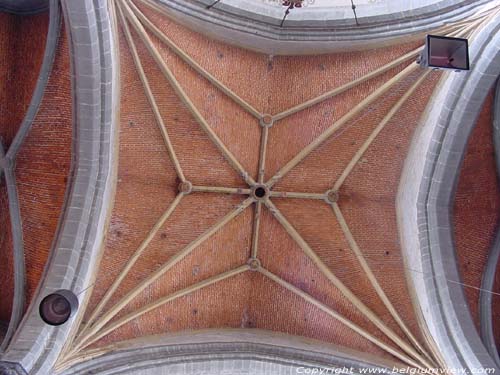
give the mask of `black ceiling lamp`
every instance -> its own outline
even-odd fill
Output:
[[[77,310],[79,305],[78,298],[72,291],[63,289],[55,292],[44,297],[39,306],[39,315],[46,324],[54,326],[58,326],[66,323]]]
[[[427,35],[425,47],[417,61],[422,67],[427,67],[437,69],[449,69],[457,71],[470,70],[469,59],[468,39],[441,36],[435,35]]]

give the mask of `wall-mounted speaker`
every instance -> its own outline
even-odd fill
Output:
[[[468,39],[456,38],[433,35],[427,35],[426,44],[424,49],[420,57],[419,62],[421,66],[442,69],[450,69],[458,71],[470,69],[469,62],[469,58]]]
[[[39,314],[43,321],[48,324],[54,326],[58,326],[67,322],[73,314],[77,311],[79,304],[77,296],[71,290],[59,290],[44,297],[39,306]]]

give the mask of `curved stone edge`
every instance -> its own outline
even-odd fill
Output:
[[[482,342],[473,322],[465,297],[457,264],[453,236],[452,214],[453,200],[461,164],[466,151],[467,141],[489,90],[500,73],[500,18],[490,21],[477,35],[470,48],[472,70],[466,74],[446,73],[434,94],[412,142],[402,175],[397,200],[397,211],[401,242],[406,264],[414,271],[408,274],[419,315],[448,367],[474,369],[481,368],[494,368],[499,371]]]
[[[261,375],[272,374],[295,374],[299,368],[325,368],[340,367],[353,368],[356,375],[358,368],[374,368],[383,369],[389,373],[396,364],[389,361],[384,361],[374,356],[319,341],[261,330],[235,329],[207,330],[176,333],[160,336],[152,336],[125,342],[100,350],[94,358],[74,365],[61,373],[65,375],[78,375],[97,373],[101,375],[122,374],[158,374],[181,375],[216,374],[257,374]]]
[[[0,12],[6,12],[21,15],[28,15],[40,13],[49,10],[49,0],[0,0]]]
[[[308,20],[289,28],[276,26],[273,20],[268,20],[264,15],[259,19],[254,19],[257,15],[232,9],[228,12],[223,3],[207,11],[206,6],[211,1],[181,0],[154,0],[165,12],[169,17],[185,26],[210,37],[236,46],[271,55],[297,55],[352,51],[392,45],[398,43],[407,42],[409,37],[414,38],[422,37],[425,32],[441,27],[451,22],[461,20],[477,11],[483,6],[498,1],[496,0],[460,1],[461,7],[447,7],[416,18],[409,18],[398,20],[399,13],[393,14],[393,23],[383,22],[374,17],[371,23],[358,27],[337,21],[332,25],[325,25],[325,16],[316,22]]]
[[[25,270],[22,228],[14,169],[16,156],[23,142],[30,130],[40,106],[53,65],[56,50],[58,43],[61,25],[61,11],[57,1],[51,0],[52,5],[50,9],[48,31],[43,60],[40,70],[39,76],[27,111],[18,131],[9,147],[5,156],[7,159],[9,166],[5,172],[5,177],[7,181],[7,186],[10,191],[9,200],[13,234],[14,267],[15,277],[13,308],[7,332],[1,346],[1,351],[5,350],[20,322],[24,311],[25,297]]]
[[[490,251],[487,261],[483,276],[481,288],[479,305],[480,309],[480,315],[481,337],[488,351],[496,363],[499,368],[500,364],[499,348],[497,348],[494,334],[493,321],[492,301],[493,295],[488,291],[493,291],[495,276],[500,259],[500,226]],[[500,79],[497,83],[495,95],[493,121],[493,139],[494,143],[498,178],[500,179]]]
[[[0,352],[3,352],[9,343],[22,318],[24,310],[25,304],[26,271],[23,238],[22,222],[19,201],[16,179],[13,168],[13,164],[10,160],[5,158],[4,150],[0,139],[0,159],[4,165],[0,167],[0,173],[3,172],[7,188],[8,202],[8,209],[11,223],[12,241],[12,246],[14,273],[14,290],[12,302],[12,309],[10,319],[7,330],[0,346]]]
[[[78,314],[62,326],[54,327],[44,324],[38,313],[38,305],[44,296],[59,289],[72,289],[82,301],[89,292],[88,287],[92,284],[94,270],[102,247],[105,226],[110,212],[114,187],[115,145],[118,101],[116,82],[116,63],[115,48],[108,16],[106,0],[79,0],[75,1],[63,1],[62,5],[68,32],[71,56],[74,137],[72,171],[63,213],[54,246],[49,257],[44,276],[36,295],[2,360],[18,364],[31,374],[49,374],[65,342]]]
[[[14,160],[24,140],[31,129],[32,124],[38,112],[52,69],[59,40],[62,20],[61,13],[61,9],[58,1],[50,0],[50,11],[49,18],[50,18],[45,50],[42,64],[35,88],[29,106],[18,131],[15,136],[11,144],[7,153],[7,157]]]
[[[386,1],[382,4],[356,4],[357,19],[360,25],[356,25],[353,11],[350,3],[333,7],[304,7],[299,10],[293,11],[287,16],[286,21],[282,27],[280,25],[286,8],[278,6],[266,6],[264,1],[260,4],[249,4],[247,0],[224,0],[216,5],[216,9],[223,10],[234,15],[243,16],[254,21],[263,22],[280,27],[281,30],[304,27],[343,27],[356,28],[384,24],[390,24],[397,27],[403,22],[423,20],[440,15],[446,14],[454,10],[473,4],[475,0],[439,0],[431,4],[427,1],[414,0],[410,5],[411,9],[404,9],[399,0]],[[215,0],[199,0],[206,6],[213,4]]]

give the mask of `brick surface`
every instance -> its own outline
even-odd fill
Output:
[[[37,80],[43,57],[49,18],[47,13],[30,16],[18,16],[0,12],[0,72],[1,76],[0,83],[0,132],[5,144],[9,145],[14,137],[28,107]]]
[[[28,305],[33,297],[42,275],[54,238],[64,200],[71,158],[72,112],[69,54],[64,30],[62,30],[60,44],[56,54],[53,68],[43,100],[30,132],[20,150],[16,163],[16,173],[23,226],[24,245],[27,274],[26,301]],[[8,74],[15,76],[16,88],[13,97],[6,101],[9,106],[8,119],[2,116],[0,130],[9,144],[16,132],[31,98],[31,93],[35,85],[44,50],[48,19],[48,14],[27,17],[7,16],[14,18],[10,37],[16,52],[6,56],[10,56],[12,67]],[[7,318],[11,307],[12,279],[2,270],[0,278],[7,277],[4,284],[8,287],[0,289],[0,307],[1,319]],[[7,259],[6,264],[12,264],[11,248],[4,245],[2,249]],[[2,200],[1,212],[2,216],[7,214],[7,200]],[[2,89],[2,95],[13,91]],[[25,64],[38,64],[37,68]],[[27,58],[32,53],[33,60]],[[8,23],[1,23],[4,28]]]
[[[123,37],[120,32],[122,97],[118,186],[114,209],[95,289],[87,309],[87,318],[128,259],[175,196],[178,182]],[[372,344],[308,304],[257,274],[243,274],[163,306],[132,321],[97,342],[94,347],[145,335],[206,328],[260,328],[315,338],[383,356],[388,356]],[[305,57],[281,57],[273,59],[207,39],[143,8],[152,21],[200,64],[258,109],[268,113],[276,113],[356,78],[417,47],[415,43],[365,52]],[[387,127],[345,184],[340,201],[348,222],[382,285],[413,332],[419,334],[408,293],[398,245],[394,201],[402,166],[411,137],[439,75],[434,73]],[[175,94],[134,32],[134,37],[155,97],[187,178],[196,184],[241,187],[246,186],[213,146]],[[275,203],[336,274],[396,332],[401,333],[381,304],[347,245],[330,208],[325,203],[276,199]],[[258,123],[151,36],[166,62],[209,124],[246,169],[256,178],[260,132]],[[114,320],[151,301],[243,263],[249,256],[253,207],[249,209],[198,248],[131,302]],[[275,189],[323,193],[334,181],[373,129],[416,77],[411,75],[379,102],[369,108],[293,170]],[[193,194],[185,198],[151,243],[110,301],[110,306],[240,202],[243,198],[206,194]],[[264,266],[345,315],[387,343],[387,339],[370,323],[324,278],[264,208],[261,231],[260,256]],[[275,124],[270,133],[266,178],[270,177],[301,149],[361,100],[400,70],[402,66],[347,93]]]
[[[496,173],[492,132],[492,109],[493,93],[490,93],[487,98],[468,143],[467,150],[463,163],[454,204],[454,230],[459,266],[463,282],[471,286],[465,288],[466,297],[477,328],[479,329],[479,290],[475,289],[480,287],[484,269],[490,249],[497,231],[500,217],[500,189]],[[500,319],[493,318],[493,322],[497,336],[500,329]],[[498,298],[493,298],[493,312],[498,314]]]
[[[204,328],[258,328],[314,338],[382,356],[390,356],[328,316],[258,274],[245,273],[161,307],[129,323],[95,343],[95,347],[146,335]],[[87,310],[87,317],[142,239],[174,198],[178,181],[121,34],[121,119],[118,182],[116,200],[95,288]],[[394,203],[402,166],[415,128],[440,75],[434,72],[387,126],[355,168],[341,190],[340,206],[353,234],[380,283],[414,334],[421,339],[406,285],[405,272],[400,253]],[[272,58],[211,41],[143,8],[153,21],[203,66],[259,110],[274,114],[358,77],[415,48],[415,42],[372,51],[317,56]],[[38,284],[54,237],[64,197],[71,156],[71,100],[68,49],[63,37],[42,108],[18,158],[17,173],[23,218],[28,279],[28,301]],[[466,283],[477,287],[498,217],[500,195],[492,166],[491,123],[491,96],[471,138],[455,203],[455,228],[460,266]],[[148,77],[187,178],[195,184],[246,187],[188,113],[135,35]],[[276,205],[335,274],[397,333],[403,335],[376,295],[347,244],[330,208],[322,202],[274,199]],[[349,123],[276,185],[275,190],[322,193],[330,187],[347,163],[389,109],[417,78],[413,74]],[[193,252],[131,302],[115,320],[153,300],[245,263],[251,247],[252,206]],[[209,124],[247,170],[256,178],[260,132],[257,122],[152,37],[163,57]],[[184,199],[109,302],[113,303],[242,201],[241,197],[194,193]],[[319,272],[271,215],[264,209],[259,246],[262,265],[348,317],[386,343],[391,344]],[[336,120],[403,67],[401,66],[355,89],[277,123],[270,132],[266,179]],[[5,99],[16,108],[1,134],[8,140],[13,138],[37,74],[25,76],[19,95]],[[0,250],[5,253],[5,285],[10,285],[9,231],[0,236]],[[0,291],[0,320],[8,319],[9,288]],[[5,191],[0,193],[0,224],[8,230]],[[473,315],[477,316],[477,292],[468,287],[466,293]],[[30,28],[46,28],[46,21],[37,20]],[[17,74],[25,68],[12,69]]]
[[[6,150],[12,141],[22,121],[31,99],[43,58],[44,48],[48,26],[48,14],[43,14],[31,16],[17,16],[5,13],[0,13],[0,136],[3,140]],[[0,255],[3,260],[0,266],[0,284],[6,286],[0,289],[0,321],[9,321],[11,312],[13,293],[13,284],[12,241],[5,181],[2,177],[0,181],[0,214],[1,228]]]

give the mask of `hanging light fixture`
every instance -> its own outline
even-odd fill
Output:
[[[438,69],[452,69],[456,71],[469,70],[469,62],[468,39],[439,36],[437,35],[427,35],[425,47],[417,62],[422,66]]]
[[[63,289],[55,292],[44,297],[39,306],[39,314],[43,321],[48,324],[54,326],[58,326],[66,323],[77,310],[79,305],[78,298],[72,291]]]

